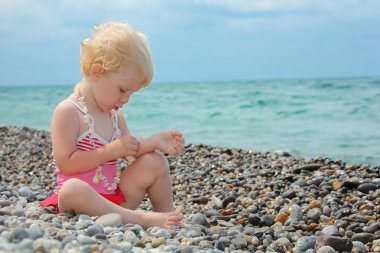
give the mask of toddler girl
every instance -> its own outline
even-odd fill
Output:
[[[176,131],[167,131],[156,134],[144,140],[139,141],[130,133],[120,108],[130,100],[130,95],[149,84],[152,78],[153,70],[150,52],[144,35],[136,31],[127,24],[119,22],[109,22],[96,27],[92,38],[84,40],[81,44],[81,69],[84,77],[76,86],[73,93],[56,107],[53,117],[51,129],[54,163],[57,176],[57,192],[41,203],[42,206],[54,206],[58,212],[71,211],[97,217],[109,213],[120,213],[124,223],[137,223],[145,228],[153,226],[168,227],[182,224],[183,214],[174,213],[171,180],[167,160],[159,151],[174,155],[180,154],[184,145],[182,134]],[[135,210],[143,200],[147,192],[155,212],[147,212]],[[130,163],[124,171],[118,165],[118,158],[128,158]]]

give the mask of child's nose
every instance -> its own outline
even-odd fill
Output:
[[[128,103],[130,96],[130,94],[126,94],[122,96],[120,101],[124,104]]]

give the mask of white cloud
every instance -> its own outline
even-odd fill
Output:
[[[292,11],[312,9],[315,10],[323,11],[352,10],[352,12],[358,11],[366,11],[367,13],[372,15],[376,13],[379,14],[380,1],[376,0],[303,0],[193,0],[193,2],[197,4],[221,7],[229,10],[241,12],[253,12],[262,11],[266,12],[275,11]]]
[[[31,39],[41,39],[46,37],[63,38],[78,34],[82,37],[84,33],[90,33],[93,26],[101,22],[113,19],[126,20],[139,29],[149,34],[154,32],[169,31],[173,29],[186,29],[197,24],[206,27],[210,25],[226,26],[241,29],[249,29],[270,26],[276,28],[285,28],[295,26],[304,26],[330,22],[336,20],[369,19],[380,20],[380,1],[376,0],[247,0],[112,0],[105,1],[101,0],[86,1],[68,0],[53,1],[33,0],[0,0],[0,33],[2,40]]]
[[[85,1],[67,0],[53,1],[31,0],[0,0],[0,32],[2,40],[33,39],[44,37],[65,37],[80,33],[82,37],[85,29],[87,34],[91,32],[92,27],[102,22],[112,20],[125,20],[136,26],[145,30],[154,31],[171,27],[181,23],[189,18],[188,14],[179,12],[169,1],[157,0],[111,0],[105,1],[101,0]]]
[[[375,20],[380,21],[380,1],[376,0],[280,0],[236,0],[232,1],[228,0],[193,0],[193,2],[199,5],[206,5],[236,13],[233,15],[225,17],[225,25],[232,28],[246,30],[264,28],[289,29],[299,27],[313,27],[317,25],[326,24],[338,21],[346,21]],[[242,15],[240,16],[235,14],[237,13]]]

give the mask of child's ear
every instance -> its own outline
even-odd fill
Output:
[[[101,64],[96,63],[92,65],[91,64],[90,71],[90,77],[92,80],[96,80],[100,78],[104,73],[104,69]]]

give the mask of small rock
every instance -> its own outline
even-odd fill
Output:
[[[353,235],[351,238],[352,241],[359,241],[365,244],[369,242],[372,242],[375,238],[376,237],[372,234],[363,232],[364,233],[358,233]]]
[[[261,220],[259,216],[251,214],[250,214],[248,218],[248,222],[252,225],[254,226],[258,226],[259,225]]]
[[[323,246],[329,246],[336,250],[337,251],[341,252],[344,251],[351,251],[353,245],[350,239],[334,236],[319,234],[321,235],[317,235],[315,246],[316,251],[317,250]]]
[[[307,213],[307,217],[315,221],[317,221],[321,215],[322,213],[320,209],[318,208],[312,208],[314,209],[310,209]]]
[[[209,224],[209,223],[206,218],[205,215],[204,215],[200,213],[198,213],[194,214],[191,218],[191,223],[194,224],[199,224],[204,226],[208,226]]]
[[[231,242],[234,246],[238,249],[246,248],[247,247],[247,243],[246,239],[245,239],[242,237],[236,237],[232,239]]]
[[[11,242],[16,243],[17,243],[23,240],[24,239],[29,237],[29,235],[25,229],[21,227],[16,227],[11,233],[10,240]]]
[[[278,247],[288,247],[290,244],[290,242],[288,238],[280,238],[275,241],[275,246]]]
[[[159,238],[154,238],[152,241],[152,247],[155,248],[159,247],[159,246],[164,244],[166,243],[166,239],[162,237],[157,237]]]
[[[207,197],[203,196],[202,196],[198,198],[194,198],[192,201],[193,203],[206,205],[208,203],[209,199]]]
[[[292,190],[288,190],[290,191],[285,191],[281,196],[284,198],[292,199],[292,198],[296,197],[296,192]]]
[[[189,246],[185,246],[181,248],[179,252],[180,253],[192,253],[195,251]]]
[[[129,242],[132,244],[136,241],[138,240],[138,238],[134,232],[128,230],[124,232],[123,239],[124,241]]]
[[[326,235],[339,235],[339,231],[337,227],[333,225],[329,225],[322,229],[322,233]]]
[[[296,243],[295,248],[300,251],[303,252],[304,252],[309,249],[314,249],[314,247],[316,243],[316,239],[312,236],[304,236],[300,238],[299,238]]]
[[[363,183],[358,186],[358,190],[363,193],[369,193],[371,191],[375,191],[378,187],[378,186],[372,183]]]
[[[25,197],[29,199],[35,198],[34,197],[35,195],[36,194],[27,187],[25,186],[23,187],[22,187],[18,189],[18,193],[23,197]]]
[[[264,215],[263,217],[262,215],[260,222],[260,226],[272,226],[274,223],[274,217],[270,215]]]
[[[52,239],[38,238],[40,239],[35,240],[33,244],[33,247],[34,251],[39,252],[59,252],[62,247],[62,243],[56,240]]]
[[[303,215],[301,207],[299,205],[293,204],[290,208],[290,217],[296,220],[300,220],[302,219],[302,215]]]
[[[123,224],[121,215],[117,213],[111,213],[102,216],[97,219],[96,219],[95,223],[104,227],[108,227],[106,226],[113,227],[118,227]]]
[[[353,241],[352,244],[353,242],[353,247],[352,251],[353,253],[355,249],[356,253],[366,253],[367,251],[365,244],[359,241]]]
[[[322,246],[322,247],[318,249],[316,253],[334,253],[336,252],[335,249],[329,246]]]
[[[230,196],[226,198],[222,201],[222,206],[225,210],[227,206],[229,203],[232,203],[236,201],[236,198],[234,196]]]
[[[87,235],[91,237],[92,236],[99,234],[103,234],[104,232],[103,228],[100,226],[96,224],[94,225],[89,226],[86,230]]]

